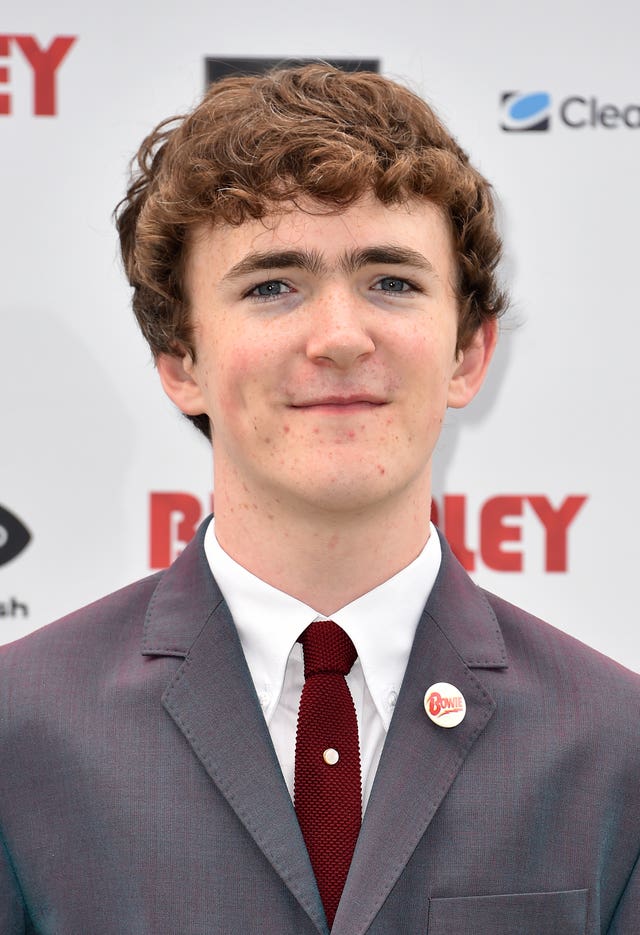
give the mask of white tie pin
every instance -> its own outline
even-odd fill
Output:
[[[453,684],[442,682],[430,686],[424,696],[424,708],[431,721],[441,727],[451,728],[460,724],[466,715],[466,703],[462,694]]]

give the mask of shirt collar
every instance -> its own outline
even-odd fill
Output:
[[[391,715],[388,699],[400,689],[418,623],[440,567],[441,547],[435,527],[431,524],[431,534],[421,553],[407,566],[395,575],[333,614],[331,618],[347,632],[356,647],[368,689],[384,725],[388,728]],[[287,662],[299,635],[314,619],[324,619],[313,608],[261,580],[230,557],[216,540],[213,519],[205,532],[204,547],[208,563],[232,615],[258,696],[267,693],[271,701],[263,708],[265,719],[269,722],[281,693]]]

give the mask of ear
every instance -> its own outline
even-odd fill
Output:
[[[184,352],[183,356],[176,356],[165,353],[159,354],[156,360],[156,366],[164,391],[178,408],[186,415],[198,415],[206,413],[206,407],[199,384],[194,376],[194,363],[190,353]]]
[[[449,408],[462,408],[470,402],[479,390],[483,382],[497,342],[498,325],[496,320],[490,320],[483,323],[478,329],[466,349],[459,351],[456,364],[450,383],[447,404]]]

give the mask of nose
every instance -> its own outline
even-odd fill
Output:
[[[353,366],[359,359],[367,357],[375,351],[376,347],[362,302],[354,295],[342,290],[332,290],[331,294],[319,297],[313,308],[309,310],[309,331],[306,348],[307,357],[314,362],[332,364],[339,369],[346,370]]]

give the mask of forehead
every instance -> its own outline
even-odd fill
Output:
[[[439,278],[450,279],[453,263],[452,239],[448,220],[439,207],[424,199],[412,199],[397,205],[385,205],[371,194],[339,211],[314,202],[280,205],[261,219],[250,219],[238,225],[223,223],[199,226],[192,237],[186,273],[197,277],[204,265],[212,275],[224,277],[237,268],[240,274],[274,267],[272,258],[290,253],[306,253],[313,272],[322,273],[340,268],[344,271],[354,267],[354,257],[366,255],[375,262],[375,248],[383,247],[397,251],[397,263],[410,265],[430,267]]]

